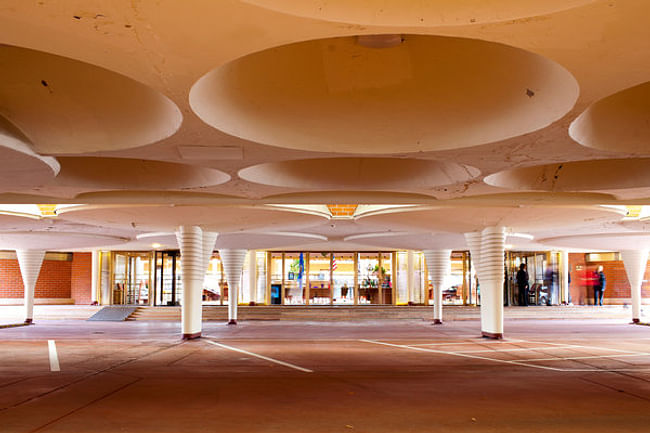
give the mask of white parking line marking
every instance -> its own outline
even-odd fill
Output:
[[[475,345],[480,343],[478,342],[446,342],[442,343],[432,343],[412,344],[408,346],[447,346],[454,345],[452,346],[459,345]],[[503,345],[509,343],[514,343],[523,342],[523,340],[496,340],[494,341],[481,341],[480,344],[482,345],[486,344],[498,346]]]
[[[271,358],[251,352],[241,349],[208,340],[203,340],[208,343],[226,349],[241,353],[268,361],[274,363],[304,372],[309,373],[314,372],[312,370],[282,361]]]
[[[527,364],[516,361],[503,360],[455,352],[451,352],[439,350],[408,346],[409,345],[399,345],[371,340],[362,339],[358,341],[369,343],[394,347],[407,349],[425,352],[443,354],[468,358],[477,359],[501,363],[519,365],[527,367],[543,369],[546,370],[561,371],[561,369],[544,366]]]
[[[49,361],[50,365],[50,370],[53,372],[58,372],[60,371],[60,367],[57,353],[55,341],[53,340],[48,340]]]
[[[648,368],[634,368],[612,369],[585,368],[581,369],[574,369],[558,368],[540,365],[530,364],[521,361],[526,360],[504,360],[480,356],[457,352],[452,352],[440,350],[394,344],[371,340],[359,339],[362,342],[413,350],[425,352],[449,355],[482,360],[506,364],[517,365],[527,367],[560,372],[635,372],[650,371]],[[553,358],[553,360],[563,360],[566,358]],[[546,343],[553,345],[561,345],[558,343]],[[575,346],[584,348],[587,346]],[[535,342],[539,344],[544,342]],[[590,347],[597,349],[599,347]],[[498,350],[492,353],[498,353]],[[613,358],[618,355],[612,355]],[[528,342],[523,340],[521,342]],[[618,351],[618,349],[611,349]]]
[[[589,349],[598,349],[608,351],[614,351],[624,353],[640,353],[638,352],[634,352],[627,350],[618,349],[603,347],[596,346],[576,345],[576,344],[544,342],[538,341],[526,341],[522,340],[522,342],[537,344],[545,344],[557,346],[561,346],[578,348]]]
[[[523,362],[546,361],[554,361],[575,360],[592,359],[609,358],[632,357],[650,356],[650,353],[638,353],[634,352],[636,353],[620,354],[605,355],[583,356],[574,357],[550,358],[540,358],[524,359],[518,360]]]
[[[528,347],[526,348],[518,348],[496,349],[488,349],[476,350],[460,351],[456,351],[456,353],[492,353],[511,352],[516,351],[551,350],[556,350],[564,348],[562,347]]]

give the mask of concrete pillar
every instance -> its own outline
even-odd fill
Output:
[[[481,292],[481,324],[482,336],[488,338],[499,339],[503,338],[503,296],[504,274],[505,232],[504,227],[488,227],[482,231],[479,273]]]
[[[244,249],[221,249],[219,252],[228,284],[229,292],[229,316],[228,325],[237,325],[237,311],[240,283],[242,271],[247,251]]]
[[[203,251],[203,233],[200,227],[194,226],[180,226],[176,234],[177,240],[181,253],[181,277],[183,286],[182,305],[181,311],[182,335],[182,339],[192,339],[201,337],[202,323],[202,290],[206,267],[207,263]]]
[[[91,258],[91,304],[94,305],[98,303],[99,284],[100,282],[100,256],[101,252],[97,250],[93,250]]]
[[[564,250],[565,251],[561,251],[561,260],[562,264],[561,269],[561,278],[562,296],[561,303],[567,306],[570,302],[570,291],[569,276],[570,268],[568,251]]]
[[[433,324],[442,324],[442,293],[444,285],[450,274],[451,270],[451,250],[445,249],[443,250],[427,250],[423,252],[425,258],[430,279],[433,287],[434,299],[434,313]]]
[[[407,302],[410,306],[414,304],[414,287],[415,265],[415,259],[413,250],[408,250],[407,253]]]
[[[25,323],[33,323],[33,317],[34,295],[35,287],[41,268],[43,260],[46,252],[42,250],[16,250],[16,254],[18,260],[24,286],[24,297],[25,319]]]
[[[625,251],[621,251],[621,255],[631,288],[632,318],[632,323],[639,323],[641,314],[641,289],[648,258],[648,250],[627,250]]]

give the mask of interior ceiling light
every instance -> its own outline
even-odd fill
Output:
[[[151,246],[152,248],[157,249],[161,247],[161,244],[159,243],[152,243]]]
[[[404,37],[400,34],[379,34],[377,35],[361,35],[357,36],[357,44],[367,48],[390,48],[398,46],[404,42]]]

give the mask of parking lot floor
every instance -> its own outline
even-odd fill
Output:
[[[469,432],[650,432],[650,327],[631,325],[621,320],[512,320],[505,323],[506,339],[499,341],[480,338],[479,321],[450,322],[437,327],[423,320],[381,320],[358,322],[252,321],[229,327],[217,322],[204,322],[203,339],[182,342],[178,322],[128,322],[112,323],[60,320],[37,322],[34,326],[0,329],[0,432]]]

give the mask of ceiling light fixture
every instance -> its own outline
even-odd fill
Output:
[[[376,35],[361,35],[357,36],[357,44],[367,48],[375,48],[379,49],[384,48],[390,48],[398,46],[402,44],[405,40],[403,36],[399,34],[380,34]]]

